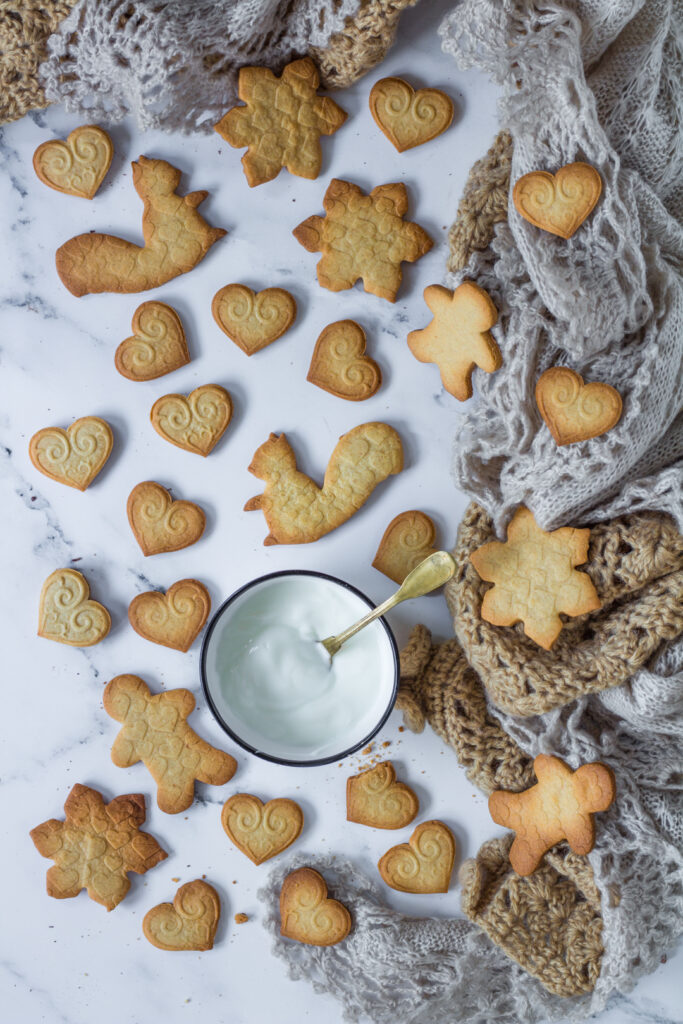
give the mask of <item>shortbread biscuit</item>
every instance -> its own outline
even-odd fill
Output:
[[[133,316],[132,323],[133,335],[120,343],[115,354],[116,370],[131,381],[148,381],[169,373],[189,363],[190,359],[185,333],[179,316],[172,307],[155,299],[139,305]]]
[[[213,449],[227,428],[232,417],[232,401],[229,392],[219,385],[210,384],[198,387],[187,396],[176,394],[165,395],[155,402],[149,414],[152,424],[161,437],[178,447],[206,457]]]
[[[36,150],[33,157],[33,166],[36,174],[43,183],[60,192],[92,200],[109,170],[114,151],[110,135],[97,125],[85,125],[77,128],[68,135],[66,142],[58,139],[44,142]]]
[[[582,615],[600,608],[601,602],[589,575],[574,568],[586,562],[591,530],[566,527],[547,532],[537,525],[531,511],[524,506],[519,506],[508,526],[507,541],[487,543],[472,553],[470,560],[481,579],[496,584],[484,594],[481,610],[482,619],[496,626],[510,626],[522,621],[525,634],[546,650],[551,648],[562,629],[561,613],[571,616]]]
[[[195,209],[209,194],[205,191],[197,191],[181,196],[176,194],[182,173],[166,161],[141,157],[132,164],[134,186],[144,203],[142,230],[145,245],[139,246],[116,236],[90,232],[74,237],[61,246],[56,253],[57,272],[67,289],[76,296],[99,292],[132,293],[158,287],[177,276],[190,271],[200,262],[215,242],[226,234],[225,230],[211,227]]]
[[[346,521],[363,505],[377,485],[403,468],[403,451],[400,437],[393,428],[383,423],[371,422],[356,427],[341,437],[329,460],[322,489],[296,468],[295,453],[284,435],[271,434],[268,440],[258,448],[248,468],[251,473],[267,483],[264,492],[250,499],[244,507],[246,511],[262,510],[269,529],[264,545],[307,543],[317,540]]]
[[[415,262],[433,247],[433,241],[418,224],[402,220],[408,209],[407,189],[402,182],[377,186],[367,196],[357,185],[338,179],[333,179],[327,189],[323,202],[326,217],[312,216],[294,228],[293,235],[310,252],[319,252],[323,254],[317,265],[317,276],[320,285],[333,291],[351,288],[357,280],[362,279],[365,290],[394,303],[402,280],[401,262]]]
[[[610,385],[600,382],[585,383],[579,374],[567,367],[552,367],[543,373],[537,382],[535,392],[536,401],[541,414],[557,444],[561,446],[597,437],[610,430],[619,421],[622,411],[622,400],[619,392]]]
[[[441,90],[430,88],[415,89],[401,78],[389,77],[377,81],[371,90],[369,98],[370,111],[379,128],[400,153],[431,140],[444,132],[452,122],[454,110],[452,100]]]
[[[166,951],[180,951],[184,950],[205,951],[212,949],[220,916],[220,899],[215,889],[205,881],[197,879],[183,885],[177,890],[172,903],[162,903],[150,909],[145,916],[142,924],[143,934],[153,946]]]
[[[363,401],[375,394],[381,385],[382,379],[381,371],[377,363],[366,354],[366,337],[363,328],[353,320],[341,320],[324,327],[316,342],[307,377],[308,381],[337,397],[352,401]]]
[[[123,723],[111,749],[111,760],[119,767],[128,768],[142,761],[157,784],[157,804],[164,813],[177,814],[190,807],[194,799],[195,781],[217,786],[225,785],[235,773],[237,763],[232,756],[201,739],[187,723],[187,719],[195,707],[195,698],[188,689],[176,689],[153,694],[142,679],[134,675],[120,675],[108,682],[103,695],[104,710],[116,721]]]
[[[284,880],[280,893],[281,935],[305,944],[319,946],[329,946],[337,944],[347,937],[352,927],[351,915],[343,904],[327,896],[328,891],[324,878],[314,869],[303,867],[288,874]]]
[[[419,809],[419,801],[413,790],[404,783],[396,781],[395,769],[389,760],[347,779],[346,794],[347,820],[374,828],[397,829],[405,827],[417,816]]]
[[[30,835],[40,855],[55,861],[46,878],[48,895],[58,899],[75,897],[84,887],[91,899],[111,910],[123,900],[130,888],[129,872],[143,874],[166,858],[167,854],[153,836],[139,830],[146,816],[144,795],[138,794],[120,795],[106,804],[98,791],[80,784],[75,784],[64,804],[65,820],[50,819],[30,831]]]
[[[523,176],[515,182],[512,193],[513,202],[518,212],[528,221],[541,229],[568,240],[594,209],[602,190],[601,176],[594,167],[581,161],[561,167],[554,175],[544,171],[533,171]]]
[[[87,488],[102,469],[113,449],[113,433],[108,423],[99,417],[87,416],[76,420],[66,431],[59,427],[42,428],[29,441],[29,454],[34,467],[51,479],[83,491]]]
[[[402,584],[406,577],[418,564],[437,550],[435,546],[436,528],[430,517],[419,510],[409,510],[396,516],[387,527],[381,540],[372,564],[378,570],[398,584]]]
[[[194,579],[184,579],[173,584],[166,592],[149,591],[137,595],[129,605],[128,616],[133,629],[142,637],[152,642],[184,652],[188,651],[205,624],[211,607],[210,597],[205,585]]]
[[[223,808],[221,818],[224,830],[235,846],[254,863],[258,865],[284,851],[296,840],[302,831],[304,820],[303,812],[297,803],[287,798],[273,799],[264,804],[257,796],[240,792],[228,799]]]
[[[458,286],[453,292],[439,285],[428,286],[424,292],[425,301],[435,317],[426,328],[410,332],[407,339],[410,350],[420,362],[433,362],[438,366],[444,388],[461,402],[472,397],[472,372],[476,366],[490,374],[502,365],[501,353],[489,330],[497,321],[498,313],[487,292],[472,282],[467,281]]]
[[[238,96],[246,105],[231,108],[213,128],[234,148],[248,147],[241,161],[248,184],[252,187],[276,178],[283,166],[292,174],[313,180],[319,175],[322,159],[320,136],[334,134],[348,116],[332,99],[318,96],[319,75],[311,58],[303,58],[288,64],[279,78],[268,68],[251,66],[240,68],[238,80]]]
[[[83,647],[95,645],[107,635],[111,627],[111,618],[107,609],[101,604],[89,598],[90,591],[87,581],[81,573],[69,568],[55,570],[45,581],[40,594],[38,636],[72,646]]]
[[[514,831],[516,835],[509,852],[510,864],[519,875],[529,875],[538,867],[545,853],[565,838],[575,854],[587,855],[593,848],[595,840],[594,812],[605,811],[615,799],[615,779],[612,770],[600,762],[586,763],[573,772],[560,758],[541,753],[534,759],[534,770],[538,782],[530,788],[520,793],[497,790],[490,795],[488,803],[491,816],[496,823]]]
[[[212,301],[212,314],[219,327],[249,357],[281,337],[292,325],[296,318],[297,309],[295,300],[289,292],[280,288],[268,288],[256,293],[246,285],[236,283],[227,285],[216,293]]]
[[[193,502],[182,500],[173,500],[167,489],[153,481],[144,481],[132,489],[127,502],[127,512],[129,523],[144,556],[181,550],[197,542],[205,531],[206,519],[203,509]]]
[[[449,828],[442,821],[432,820],[418,825],[407,843],[394,846],[385,853],[378,863],[379,872],[385,883],[393,889],[408,893],[444,893],[448,891],[455,858],[455,840]]]

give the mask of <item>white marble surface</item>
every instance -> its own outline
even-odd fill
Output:
[[[136,593],[192,575],[207,583],[215,606],[246,580],[281,568],[315,568],[343,576],[380,601],[393,586],[369,565],[385,525],[400,510],[419,506],[434,517],[448,546],[467,499],[454,490],[447,471],[456,404],[441,388],[436,369],[416,363],[404,342],[408,330],[428,322],[421,289],[443,277],[447,233],[470,163],[487,148],[495,131],[495,90],[482,76],[461,73],[439,50],[435,32],[443,2],[406,13],[398,43],[381,70],[337,97],[351,117],[335,138],[325,140],[322,176],[312,183],[283,174],[274,182],[250,191],[237,154],[219,139],[140,135],[129,122],[111,128],[117,155],[94,203],[53,193],[37,180],[30,165],[33,151],[43,140],[67,134],[78,122],[56,107],[4,129],[0,141],[1,472],[3,517],[0,610],[4,654],[0,842],[4,894],[0,994],[3,1021],[168,1024],[203,1017],[217,1024],[298,1024],[302,1020],[342,1021],[338,1003],[286,978],[282,962],[270,955],[255,893],[269,867],[255,867],[230,846],[218,823],[223,799],[238,790],[299,799],[307,819],[298,850],[345,852],[372,875],[375,861],[395,839],[344,822],[344,781],[362,759],[309,770],[277,768],[224,743],[240,762],[235,779],[222,789],[201,786],[190,811],[172,818],[157,810],[151,779],[141,765],[123,771],[110,763],[109,750],[118,727],[101,708],[102,684],[117,673],[138,672],[155,688],[188,686],[199,699],[191,723],[217,745],[224,739],[198,688],[199,642],[185,655],[145,642],[127,624],[126,607]],[[141,207],[131,185],[130,161],[141,153],[166,158],[184,171],[182,190],[209,189],[211,196],[201,209],[209,221],[230,231],[196,270],[143,297],[159,297],[177,308],[187,329],[192,362],[170,376],[142,385],[117,374],[112,358],[142,297],[101,295],[75,299],[61,286],[54,268],[54,249],[74,233],[95,229],[138,238]],[[253,452],[271,430],[288,432],[302,469],[320,478],[338,435],[370,419],[384,419],[401,431],[407,455],[406,470],[382,486],[354,520],[312,546],[264,548],[265,524],[261,514],[241,512],[244,501],[262,487],[245,469]],[[333,175],[367,187],[403,179],[410,190],[410,217],[425,227],[437,244],[417,265],[405,265],[403,289],[395,306],[355,289],[335,295],[317,287],[315,261],[291,236],[292,227],[320,209],[324,189]],[[167,860],[143,877],[134,876],[130,894],[112,915],[86,897],[54,901],[44,894],[45,861],[34,850],[27,831],[48,817],[61,817],[63,800],[77,780],[113,795],[141,791],[148,799],[147,827],[170,853]],[[400,732],[396,712],[378,739],[420,796],[422,816],[443,818],[457,833],[459,862],[499,829],[491,824],[484,800],[434,735]],[[416,84],[443,86],[457,102],[456,122],[446,136],[400,156],[375,127],[366,104],[370,86],[384,74],[405,74]],[[116,433],[113,457],[90,490],[82,494],[42,477],[30,464],[27,441],[40,426],[63,425],[86,413],[106,417]],[[210,299],[218,288],[236,279],[257,288],[278,284],[292,290],[300,309],[296,325],[283,339],[250,360],[219,332],[210,315]],[[77,566],[112,612],[113,630],[103,644],[84,651],[36,638],[37,598],[42,582],[54,568]],[[358,319],[367,330],[370,353],[381,363],[385,385],[362,405],[340,401],[305,382],[313,342],[324,325],[345,316]],[[151,948],[141,935],[141,918],[149,907],[172,896],[177,884],[205,874],[221,893],[223,914],[214,951],[169,955]],[[143,558],[126,522],[125,499],[135,483],[152,477],[207,509],[208,529],[198,545],[173,554]],[[232,393],[236,412],[223,441],[206,461],[172,447],[149,424],[149,409],[157,396],[216,381]],[[600,1016],[602,1024],[681,1021],[681,952]],[[398,609],[389,618],[401,643],[415,620],[425,621],[440,638],[450,634],[449,615],[440,596]],[[459,914],[459,891],[455,880],[447,897],[421,898],[385,891],[388,903],[409,913]],[[232,915],[249,913],[250,923],[237,927]]]

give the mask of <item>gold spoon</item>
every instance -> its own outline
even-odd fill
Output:
[[[418,564],[408,575],[398,590],[384,602],[338,635],[329,637],[320,641],[332,659],[345,642],[374,620],[383,615],[398,604],[405,600],[422,596],[438,588],[451,579],[457,568],[451,555],[444,551],[437,551]]]

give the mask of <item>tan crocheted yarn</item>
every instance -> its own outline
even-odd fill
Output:
[[[449,246],[450,252],[447,265],[450,272],[457,272],[466,266],[473,252],[485,249],[493,237],[495,224],[507,218],[508,199],[512,150],[512,139],[508,131],[500,131],[484,157],[472,166],[461,198],[455,220],[449,232]]]
[[[42,87],[38,84],[37,69],[46,54],[46,40],[78,0],[0,0],[0,124],[19,119],[30,110],[47,106]]]
[[[322,83],[327,88],[342,88],[351,84],[382,61],[393,42],[401,13],[408,7],[414,6],[419,0],[363,0],[360,10],[355,17],[348,19],[344,31],[333,35],[326,49],[312,48],[308,51],[318,65]]]
[[[481,599],[490,585],[482,581],[468,560],[471,552],[494,537],[491,517],[474,503],[469,506],[460,525],[454,556],[459,569],[445,590],[457,637],[470,665],[475,669],[495,706],[511,714],[521,716],[539,714],[572,701],[579,696],[622,684],[665,642],[683,633],[683,540],[669,516],[655,512],[637,513],[592,526],[587,565],[580,568],[592,578],[603,605],[599,611],[567,621],[552,649],[546,652],[523,634],[523,627],[494,627],[480,618]]]

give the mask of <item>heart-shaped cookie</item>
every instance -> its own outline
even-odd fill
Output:
[[[521,216],[537,227],[566,239],[570,238],[595,207],[602,190],[601,176],[594,167],[582,162],[576,162],[560,168],[555,175],[544,171],[534,171],[523,176],[515,183],[512,194],[514,205]]]
[[[212,949],[220,915],[220,899],[215,889],[204,881],[197,879],[181,886],[177,891],[172,903],[162,903],[149,910],[143,920],[143,933],[150,943],[160,949],[168,951],[185,950],[206,951]]]
[[[108,634],[111,626],[111,618],[107,609],[99,603],[89,599],[90,590],[87,582],[80,572],[67,568],[54,571],[44,582],[40,595],[38,636],[72,646],[83,647],[95,645]]]
[[[424,559],[435,552],[436,527],[430,517],[418,510],[410,510],[399,514],[388,525],[381,540],[372,564],[377,569],[395,582],[401,584],[409,573]]]
[[[221,819],[224,830],[234,844],[254,863],[258,865],[287,849],[299,836],[303,827],[303,814],[299,805],[290,799],[282,798],[270,800],[264,805],[260,799],[250,794],[240,793],[228,799],[223,808]]]
[[[438,820],[431,820],[418,825],[407,843],[394,846],[385,853],[378,863],[379,872],[385,883],[395,890],[410,893],[444,893],[448,891],[455,858],[455,840],[449,828]]]
[[[309,382],[338,397],[353,401],[362,401],[374,395],[381,385],[382,379],[380,368],[375,361],[366,355],[366,336],[361,326],[352,320],[343,320],[331,324],[324,328],[317,340],[307,376]]]
[[[119,373],[132,381],[148,381],[169,373],[189,363],[190,359],[184,330],[180,318],[173,308],[162,302],[151,300],[140,305],[133,314],[132,325],[133,335],[120,343],[115,354],[115,364]]]
[[[445,131],[451,123],[454,111],[452,100],[440,90],[429,88],[415,90],[401,78],[389,77],[377,81],[370,92],[369,102],[371,113],[379,128],[400,153],[431,140]]]
[[[327,886],[323,877],[314,869],[303,867],[288,874],[284,880],[280,893],[281,934],[302,943],[320,946],[331,946],[343,940],[350,932],[352,923],[350,913],[343,904],[327,896]]]
[[[154,481],[144,481],[132,489],[127,502],[127,515],[132,530],[145,556],[179,550],[191,545],[200,539],[205,528],[206,520],[204,512],[200,506],[192,502],[181,500],[174,501],[166,489]]]
[[[165,592],[150,591],[137,595],[129,605],[128,615],[131,625],[139,635],[152,642],[185,652],[190,648],[206,622],[211,606],[210,596],[205,586],[195,579],[185,579],[176,582]]]
[[[347,820],[375,828],[394,829],[405,827],[415,818],[419,810],[419,801],[412,789],[403,783],[396,781],[396,774],[392,763],[388,761],[376,765],[370,769],[348,779],[346,792],[347,812]]]
[[[267,346],[285,333],[295,321],[297,309],[293,295],[280,288],[268,288],[257,293],[245,285],[234,283],[226,286],[218,291],[212,301],[212,311],[215,321],[224,333],[241,348],[246,355],[250,356]]]
[[[93,198],[107,173],[113,157],[113,144],[107,132],[95,125],[86,125],[77,128],[69,134],[66,140],[51,140],[43,143],[36,150],[33,157],[33,166],[38,177],[43,183],[60,192],[89,199]]]
[[[232,402],[229,392],[219,385],[211,384],[198,387],[187,396],[179,394],[164,395],[154,403],[150,415],[152,424],[161,437],[178,447],[206,457],[218,442],[225,431],[232,416]]]
[[[84,491],[102,469],[112,451],[113,443],[112,430],[106,421],[97,417],[87,416],[76,420],[66,431],[58,427],[43,428],[34,434],[29,443],[29,454],[34,467],[50,478],[67,485]]]
[[[622,401],[620,394],[611,386],[600,382],[585,383],[579,374],[567,367],[552,367],[543,373],[537,382],[535,394],[538,407],[556,442],[560,446],[574,443],[596,437],[610,430],[621,419]]]

